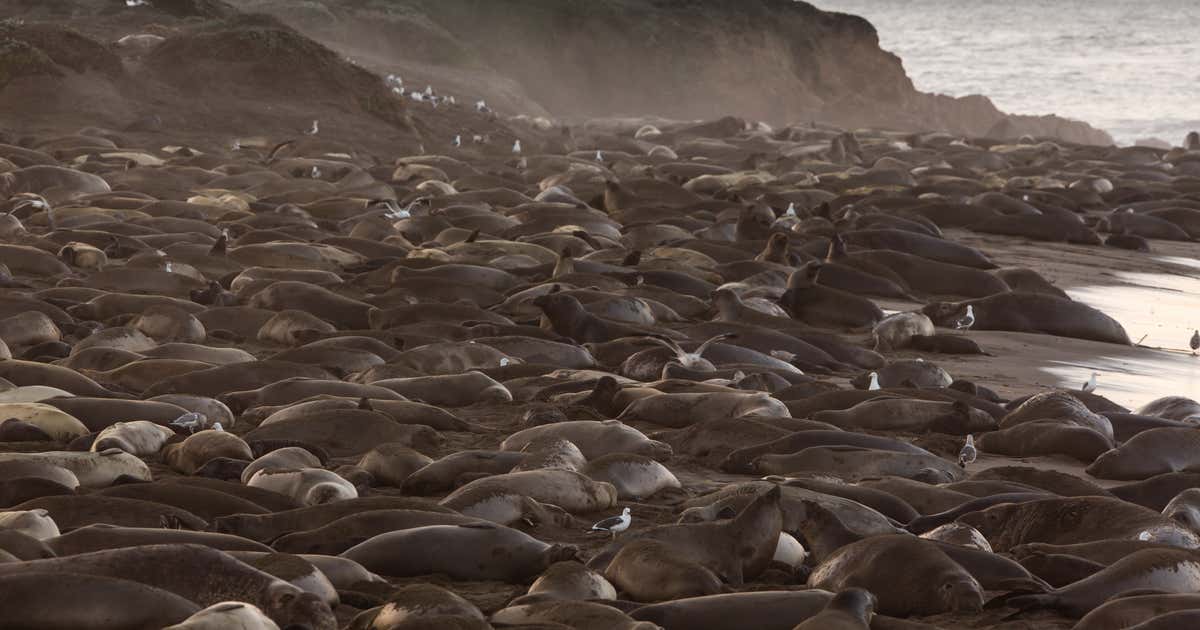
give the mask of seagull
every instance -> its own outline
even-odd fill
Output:
[[[1145,531],[1140,532],[1138,536],[1138,541],[1151,541],[1152,537],[1151,533],[1147,530],[1143,530]]]
[[[958,463],[960,467],[965,469],[967,465],[975,462],[977,458],[977,450],[975,446],[973,436],[968,434],[964,445],[960,451]]]
[[[222,432],[224,431],[222,424],[219,422],[214,422],[211,428],[211,429],[215,431]]]
[[[603,156],[601,150],[597,150],[595,154],[595,161],[599,162],[603,162]]]
[[[475,107],[477,112],[483,113],[488,111],[488,108],[486,104],[485,100],[480,100],[476,102]]]
[[[305,132],[306,135],[313,136],[317,135],[319,132],[319,120],[313,119],[310,129]]]
[[[315,165],[311,169],[310,174],[312,179],[320,179],[322,174],[320,168]]]
[[[968,305],[966,313],[963,317],[956,321],[955,325],[956,329],[969,329],[975,322],[975,316],[973,310],[973,305]]]
[[[1200,330],[1195,330],[1193,335],[1190,340],[1190,347],[1192,351],[1194,357],[1199,349],[1200,351]]]
[[[521,143],[518,138],[514,143],[512,149],[512,153],[516,154],[520,154],[522,149],[521,148]]]
[[[432,86],[428,84],[424,92],[426,96],[433,96],[434,92]]]
[[[790,202],[783,216],[792,217],[797,217],[797,213],[794,202]]]
[[[131,8],[136,7],[143,6],[147,6],[150,4],[145,0],[126,0],[125,2],[126,6]]]
[[[461,135],[456,135],[453,140],[452,145],[457,148],[461,147],[462,141]]]
[[[611,533],[614,540],[617,533],[625,531],[631,523],[631,519],[630,508],[625,507],[621,515],[607,518],[600,521],[592,526],[591,531],[599,531]]]
[[[1091,393],[1096,389],[1097,385],[1097,378],[1100,374],[1097,372],[1093,372],[1091,376],[1087,382],[1082,386],[1081,391],[1085,393]]]
[[[500,367],[505,367],[509,365],[510,364],[510,360],[506,357],[502,358],[501,358],[499,363]]]
[[[239,140],[238,139],[234,139],[232,145],[232,150],[234,151],[238,151],[242,148]]]
[[[870,382],[867,390],[879,390],[880,386],[877,372],[871,372],[869,376],[870,376]]]
[[[203,414],[196,412],[188,412],[171,421],[170,425],[182,428],[187,430],[191,433],[195,433],[198,429],[202,429],[207,421],[207,417]]]

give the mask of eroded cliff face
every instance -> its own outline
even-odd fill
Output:
[[[1112,144],[1110,136],[1083,123],[1053,117],[1005,116],[985,97],[954,98],[917,92],[898,58],[880,48],[875,28],[861,17],[822,11],[806,3],[789,0],[394,0],[231,0],[240,9],[270,13],[371,68],[401,74],[411,86],[434,85],[447,92],[484,99],[504,113],[550,114],[562,117],[653,115],[685,119],[713,118],[729,114],[780,124],[815,121],[850,127],[869,126],[919,130],[941,130],[963,135],[1048,136],[1079,143]]]

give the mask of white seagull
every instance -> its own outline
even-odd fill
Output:
[[[956,329],[969,329],[975,322],[975,316],[973,310],[973,305],[968,305],[967,310],[965,315],[957,321],[955,325]]]
[[[461,135],[456,135],[453,140],[453,143],[452,143],[454,147],[461,147],[462,142]]]
[[[595,154],[595,161],[598,162],[603,162],[603,156],[601,150],[597,150]]]
[[[516,139],[514,143],[512,149],[512,153],[516,154],[520,154],[522,150],[520,139]]]
[[[313,136],[319,134],[319,120],[313,119],[310,129],[305,132],[306,136],[307,135]]]
[[[958,465],[965,469],[967,465],[975,462],[977,458],[977,452],[972,435],[968,434],[964,445],[960,451]]]
[[[783,216],[792,217],[797,217],[797,213],[794,202],[790,202]]]
[[[1091,393],[1096,389],[1097,385],[1098,372],[1093,372],[1091,376],[1087,382],[1085,382],[1081,389],[1082,392],[1087,393]]]
[[[877,372],[871,372],[869,376],[870,376],[870,382],[867,390],[877,390],[881,389],[878,378]]]
[[[173,426],[188,430],[189,433],[193,433],[204,428],[207,422],[207,418],[204,414],[196,412],[187,412],[169,423]]]
[[[592,526],[591,531],[599,531],[611,533],[614,540],[617,533],[625,531],[631,525],[631,519],[630,508],[626,507],[620,516],[609,517],[598,522]]]

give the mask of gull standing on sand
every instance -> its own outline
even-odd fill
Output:
[[[969,329],[975,322],[975,316],[973,310],[973,305],[968,305],[966,313],[963,317],[956,321],[955,329]]]
[[[977,458],[977,450],[972,435],[968,434],[964,445],[960,451],[958,463],[960,467],[965,469],[967,465],[975,462]]]
[[[877,372],[871,372],[869,376],[870,376],[870,382],[867,390],[878,390],[881,388],[879,383],[878,376]]]
[[[1199,349],[1200,351],[1200,330],[1195,330],[1190,340],[1190,347],[1192,351],[1194,357]]]
[[[461,147],[462,142],[461,135],[455,135],[454,139],[453,140],[453,146],[457,148]]]
[[[1087,382],[1085,382],[1081,389],[1082,392],[1087,393],[1091,393],[1096,389],[1097,385],[1098,372],[1093,372],[1091,376]]]
[[[306,135],[313,136],[317,135],[319,132],[319,121],[315,119],[312,122],[310,129],[305,132]]]
[[[614,540],[617,533],[625,531],[631,525],[631,508],[625,507],[621,515],[607,518],[600,521],[592,526],[591,531],[601,531],[611,533]]]
[[[518,138],[514,143],[512,149],[512,154],[519,154],[522,152],[521,143]]]

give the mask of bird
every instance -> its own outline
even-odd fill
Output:
[[[196,412],[187,412],[169,423],[170,425],[184,429],[191,433],[195,433],[198,429],[203,429],[207,421],[207,417],[203,414]]]
[[[477,112],[484,113],[488,112],[488,107],[486,104],[485,100],[480,100],[476,102],[475,107]]]
[[[320,179],[322,174],[321,170],[318,166],[314,165],[311,169],[310,174],[312,179]]]
[[[452,143],[454,147],[461,147],[462,141],[461,135],[455,135],[455,136]]]
[[[878,390],[881,388],[880,385],[877,372],[871,372],[869,376],[870,376],[870,382],[867,390]]]
[[[1200,330],[1195,330],[1190,340],[1190,347],[1192,351],[1194,357],[1199,349],[1200,351]]]
[[[319,132],[319,120],[313,119],[310,129],[305,132],[306,135],[313,136],[317,135]]]
[[[595,154],[595,161],[598,162],[603,162],[603,156],[601,150],[597,150]]]
[[[956,329],[969,329],[975,322],[975,316],[973,310],[973,305],[968,305],[966,313],[963,317],[956,321]]]
[[[977,450],[975,446],[973,436],[968,434],[964,445],[960,451],[958,463],[960,467],[965,469],[967,465],[975,462],[977,458]]]
[[[507,367],[510,363],[510,359],[506,357],[500,359],[500,364],[499,362],[500,367]]]
[[[1085,393],[1091,393],[1096,389],[1097,385],[1098,372],[1093,372],[1087,382],[1081,387],[1081,391]]]
[[[136,7],[143,6],[147,6],[150,4],[145,0],[126,0],[125,2],[126,6],[131,8]]]
[[[591,531],[598,531],[611,533],[614,540],[617,533],[625,531],[631,525],[631,508],[625,507],[621,515],[607,518],[600,521],[592,526]]]
[[[521,154],[521,143],[518,138],[514,143],[512,149],[512,153],[517,154]]]
[[[792,217],[797,217],[797,213],[794,202],[790,202],[783,216]]]

